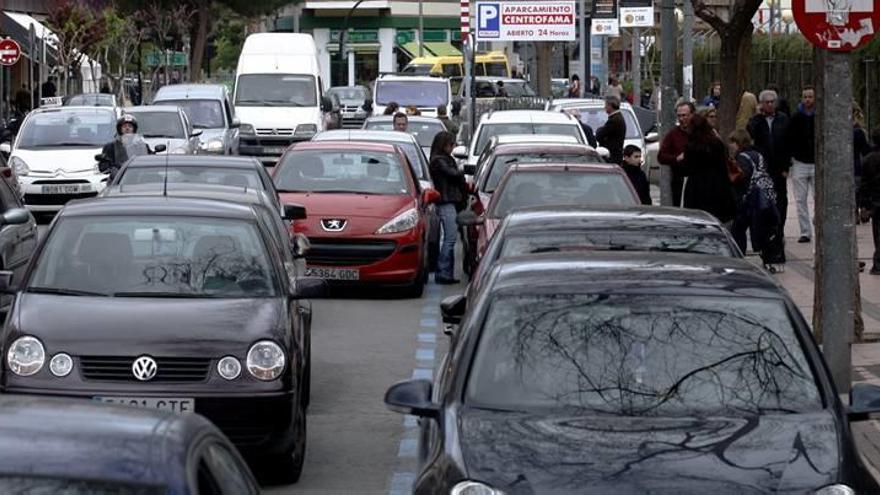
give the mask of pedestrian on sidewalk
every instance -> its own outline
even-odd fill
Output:
[[[690,124],[696,110],[692,102],[685,101],[678,104],[676,110],[678,125],[667,133],[661,142],[657,156],[658,162],[671,167],[672,177],[672,198],[673,206],[680,206],[683,183],[683,176],[680,171],[679,167],[684,158],[684,152],[690,136]]]
[[[709,95],[703,100],[703,105],[709,107],[717,108],[720,102],[721,94],[721,82],[716,81],[711,84],[709,91]]]
[[[758,113],[758,105],[756,96],[752,93],[745,90],[739,103],[739,107],[736,118],[736,129],[746,129],[751,118]]]
[[[754,142],[755,147],[763,157],[769,174],[774,182],[778,209],[780,219],[779,226],[779,236],[784,239],[784,230],[788,207],[787,180],[791,165],[791,160],[788,148],[787,135],[789,123],[789,116],[777,110],[777,94],[771,90],[764,90],[759,94],[760,113],[750,119],[747,129]]]
[[[711,127],[716,131],[716,135],[720,138],[721,137],[718,131],[718,120],[717,109],[712,106],[702,107],[699,111],[698,109],[698,114],[705,118]]]
[[[577,74],[573,74],[570,79],[568,94],[568,98],[581,98],[581,84],[579,76]]]
[[[791,115],[790,107],[787,99],[782,95],[778,86],[774,83],[767,84],[766,90],[772,91],[777,95],[776,102],[776,110],[790,117]]]
[[[687,179],[683,195],[683,204],[684,208],[700,209],[710,213],[730,229],[736,212],[735,196],[728,172],[727,162],[728,158],[726,146],[704,117],[697,115],[692,118],[690,138],[685,146],[684,157],[680,165],[681,172]]]
[[[439,215],[442,232],[435,282],[439,284],[455,284],[460,282],[454,278],[454,259],[455,247],[458,235],[457,214],[466,205],[467,193],[464,173],[458,166],[451,154],[455,144],[455,136],[447,131],[441,131],[434,138],[432,144],[429,171],[436,190],[440,193],[441,197],[437,204],[437,211]]]
[[[866,221],[870,219],[872,226],[872,232],[874,248],[872,268],[869,273],[873,275],[880,275],[880,127],[872,132],[873,149],[864,159],[862,163],[862,179],[858,193],[859,203],[862,219]]]
[[[621,99],[615,96],[605,96],[605,110],[608,115],[607,122],[596,131],[596,138],[599,145],[609,149],[609,162],[619,164],[623,161],[623,148],[626,135],[626,124],[623,116],[620,111]]]
[[[610,96],[617,97],[618,101],[622,101],[624,96],[624,91],[622,86],[617,78],[611,77],[609,80],[609,84],[606,90],[606,96]]]
[[[623,159],[621,166],[637,193],[642,205],[652,205],[652,200],[650,194],[650,185],[646,175],[642,169],[642,151],[638,146],[632,145],[627,145],[623,151]]]
[[[871,148],[864,122],[864,114],[857,102],[853,102],[852,109],[853,131],[853,147],[854,177],[855,191],[859,192],[863,171],[862,161],[864,156],[871,152]],[[859,223],[859,215],[856,211],[856,222]]]
[[[778,226],[779,216],[776,207],[776,195],[773,182],[768,173],[763,157],[754,147],[750,135],[743,129],[737,129],[729,135],[728,144],[743,175],[742,179],[734,184],[736,197],[737,211],[731,234],[744,254],[747,247],[747,231],[750,237],[753,251],[760,254],[763,264],[772,274],[783,270],[783,245]]]
[[[802,99],[790,121],[787,137],[792,156],[792,176],[800,234],[797,243],[810,243],[812,236],[812,223],[808,203],[808,196],[812,195],[815,200],[815,118],[816,110],[815,91],[814,87],[808,85],[802,89]]]

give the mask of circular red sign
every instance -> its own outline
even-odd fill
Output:
[[[854,50],[870,42],[880,27],[880,6],[876,0],[792,0],[792,8],[794,17],[799,29],[806,38],[816,46],[831,51],[846,52]]]
[[[18,62],[21,56],[21,49],[19,44],[11,39],[7,38],[0,41],[0,65],[9,66],[13,65]]]

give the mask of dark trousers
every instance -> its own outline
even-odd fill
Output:
[[[873,270],[880,270],[880,206],[874,206],[872,213],[872,230],[874,247],[873,264]]]
[[[681,202],[684,182],[684,178],[681,174],[676,171],[675,167],[672,167],[672,182],[671,180],[673,206],[677,207],[681,207]]]
[[[784,247],[785,232],[784,230],[786,221],[788,205],[787,184],[787,178],[779,174],[772,177],[777,198],[776,204],[779,215],[779,224],[778,239],[781,244],[780,253],[781,258],[780,263],[786,262]]]

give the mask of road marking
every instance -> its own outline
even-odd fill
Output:
[[[413,370],[412,379],[426,379],[431,380],[433,377],[433,369],[421,368],[417,368]]]
[[[435,329],[438,323],[438,322],[437,318],[422,318],[420,322],[420,327],[425,328]]]
[[[421,362],[422,361],[430,361],[432,366],[435,358],[435,354],[434,349],[417,349],[416,354],[416,360]]]
[[[418,333],[418,342],[423,343],[436,344],[437,337],[435,333]]]
[[[413,486],[415,479],[415,473],[402,473],[398,472],[393,474],[391,481],[391,487],[389,493],[391,495],[411,495]]]
[[[414,428],[418,426],[418,418],[415,416],[409,415],[405,415],[404,417],[404,421],[403,423],[405,428]]]

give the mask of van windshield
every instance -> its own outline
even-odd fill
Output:
[[[311,75],[281,74],[246,74],[239,76],[237,84],[235,104],[243,106],[313,107],[317,106],[316,78]]]
[[[417,80],[404,81],[376,81],[376,104],[384,106],[391,102],[396,102],[402,107],[411,106],[435,108],[440,105],[448,105],[448,83],[444,80],[431,81]]]

